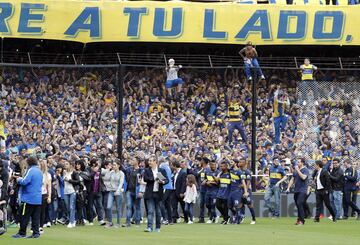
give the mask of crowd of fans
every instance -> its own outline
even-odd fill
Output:
[[[137,179],[133,183],[133,178],[140,174],[150,156],[156,155],[160,164],[168,165],[173,173],[182,168],[193,169],[201,167],[202,162],[243,159],[249,159],[251,147],[251,87],[241,70],[230,69],[222,70],[181,70],[179,75],[184,81],[181,89],[170,95],[165,87],[166,73],[160,69],[130,69],[125,73],[123,88],[123,162],[118,161],[117,132],[117,120],[119,116],[116,94],[117,78],[115,70],[107,69],[86,70],[82,69],[34,69],[4,68],[0,78],[1,86],[0,117],[1,158],[8,162],[13,173],[21,175],[26,171],[24,161],[28,156],[35,155],[40,161],[40,166],[48,182],[43,189],[44,200],[41,226],[46,226],[56,222],[67,223],[69,228],[83,224],[85,218],[90,225],[94,218],[93,205],[100,224],[105,224],[104,220],[111,220],[107,225],[112,227],[111,207],[115,199],[118,216],[117,225],[120,225],[124,181],[131,185],[131,192],[126,192],[127,205],[126,226],[130,225],[131,220],[138,225],[141,219],[140,202],[136,196],[142,182]],[[256,190],[265,190],[268,184],[268,173],[274,159],[278,159],[286,171],[290,171],[291,162],[302,153],[303,136],[307,129],[298,127],[302,107],[297,102],[296,88],[299,75],[296,71],[266,70],[264,74],[267,80],[260,80],[257,86],[258,105],[257,114],[257,159],[256,172],[259,176],[256,182]],[[332,107],[346,107],[344,103],[336,104],[321,101],[317,107],[320,112],[318,119],[320,134],[315,140],[316,154],[306,154],[309,162],[326,157],[329,161],[336,157],[340,158],[359,154],[357,135],[351,122],[351,115],[346,108],[338,121],[341,132],[345,134],[345,142],[332,142],[337,138],[331,130]],[[228,105],[231,98],[237,98],[243,110],[241,115],[247,140],[235,129],[230,143],[228,137]],[[286,123],[282,129],[280,142],[275,142],[274,119],[274,94],[281,90],[289,102],[285,109]],[[13,224],[18,223],[17,216],[18,188],[15,180],[10,178],[9,199]],[[336,80],[336,74],[318,72],[317,77],[322,80],[331,81]],[[164,220],[171,221],[163,215]]]

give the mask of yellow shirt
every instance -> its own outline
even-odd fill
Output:
[[[113,103],[113,98],[111,97],[109,98],[105,98],[104,100],[106,105],[109,105]]]
[[[21,108],[25,106],[26,104],[26,99],[24,98],[25,99],[19,98],[17,98],[16,101],[17,106]]]
[[[229,122],[232,122],[241,121],[241,107],[239,103],[237,102],[230,102],[229,105],[228,110],[228,114]]]
[[[6,141],[7,137],[7,134],[5,132],[5,127],[3,122],[0,122],[0,136],[4,138]]]
[[[285,103],[279,103],[279,101],[276,97],[274,100],[273,109],[273,115],[274,119],[276,117],[283,116],[285,115],[285,111],[286,105]]]
[[[306,65],[304,63],[303,67],[304,69],[302,71],[302,78],[300,78],[304,81],[305,80],[313,80],[313,74],[314,66],[312,64]]]
[[[79,86],[79,91],[84,95],[88,94],[87,93],[87,87],[85,86]]]

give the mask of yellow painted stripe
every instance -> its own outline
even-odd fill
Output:
[[[215,181],[214,177],[212,176],[207,176],[207,180],[211,181]]]
[[[240,177],[237,175],[231,173],[231,175],[230,173],[231,179],[240,180]]]
[[[230,184],[231,182],[231,180],[227,178],[220,178],[220,183],[223,184]]]
[[[281,173],[271,173],[270,175],[270,179],[271,178],[281,179],[282,177]]]

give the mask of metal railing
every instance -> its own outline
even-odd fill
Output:
[[[130,66],[165,67],[167,60],[171,58],[175,59],[177,64],[181,64],[185,68],[228,68],[226,67],[240,68],[243,66],[243,62],[239,56],[207,55],[174,54],[126,53],[107,53],[85,54],[42,53],[10,52],[2,52],[0,65],[14,64],[43,65],[119,65]],[[312,63],[323,69],[332,70],[360,70],[360,56],[348,58],[338,57],[310,57]],[[263,68],[297,69],[302,64],[305,57],[259,57],[259,62]]]

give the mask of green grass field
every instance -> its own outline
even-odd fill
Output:
[[[28,244],[47,244],[52,245],[59,244],[63,245],[67,244],[84,245],[123,244],[130,245],[134,244],[139,245],[149,244],[153,245],[160,244],[169,244],[167,245],[179,244],[183,245],[190,244],[216,244],[220,245],[229,244],[243,244],[256,245],[260,244],[264,245],[273,244],[280,245],[284,244],[295,245],[299,244],[320,245],[339,245],[353,245],[360,244],[360,222],[353,219],[345,221],[340,221],[335,224],[327,219],[321,220],[321,223],[315,223],[311,220],[308,220],[305,226],[294,226],[295,218],[284,218],[276,220],[262,218],[258,220],[256,225],[249,225],[249,218],[242,225],[230,225],[222,226],[219,224],[179,224],[171,226],[162,226],[161,233],[144,233],[145,224],[142,224],[140,228],[132,227],[131,228],[107,229],[99,226],[87,227],[77,227],[72,230],[60,225],[45,229],[45,232],[40,239],[12,239],[11,235],[15,234],[18,230],[13,228],[8,230],[6,234],[0,237],[0,244],[5,245]]]

